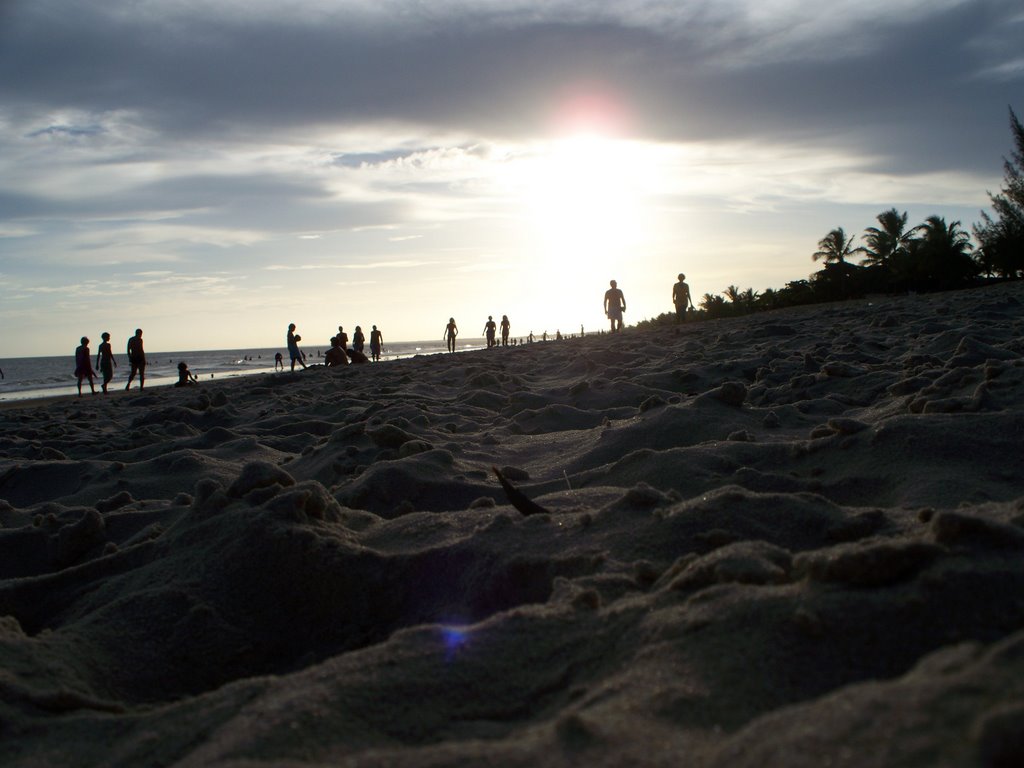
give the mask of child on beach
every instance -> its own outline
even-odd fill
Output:
[[[101,335],[102,341],[98,348],[97,357],[97,366],[102,374],[102,391],[105,395],[108,390],[108,385],[113,376],[113,370],[117,364],[112,352],[109,332],[103,332]]]
[[[80,346],[76,350],[75,356],[76,362],[75,376],[77,377],[78,396],[82,397],[82,382],[83,378],[88,378],[91,391],[95,394],[94,380],[96,375],[92,367],[91,358],[91,353],[89,349],[89,339],[86,337],[82,337]]]
[[[179,362],[177,368],[178,368],[179,380],[173,385],[176,387],[181,387],[193,385],[198,383],[198,377],[189,370],[186,362],[184,361]]]

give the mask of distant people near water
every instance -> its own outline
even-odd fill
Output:
[[[337,335],[331,339],[331,347],[324,356],[325,365],[328,367],[344,366],[349,364],[349,359],[344,348],[343,348],[340,335]]]
[[[509,342],[510,326],[510,322],[507,315],[503,315],[500,325],[502,344],[502,346],[508,346]]]
[[[80,346],[76,349],[75,356],[76,363],[75,374],[77,380],[78,396],[82,397],[82,382],[83,378],[88,378],[90,388],[93,394],[95,394],[94,380],[96,375],[92,367],[91,352],[89,349],[89,339],[83,336],[80,341]]]
[[[685,281],[685,274],[679,273],[678,278],[678,282],[674,284],[672,292],[672,299],[675,306],[677,322],[685,322],[688,307],[694,310],[689,286]]]
[[[186,362],[184,361],[180,361],[177,366],[179,378],[178,381],[173,385],[176,387],[183,387],[193,385],[198,383],[198,377],[190,371]]]
[[[445,330],[443,337],[446,341],[447,345],[447,349],[450,354],[455,352],[456,338],[458,334],[458,329],[454,317],[450,318]]]
[[[125,388],[126,391],[130,389],[130,385],[137,374],[139,378],[139,387],[140,391],[144,388],[146,361],[142,338],[143,332],[141,329],[136,329],[134,336],[129,339],[127,345],[127,355],[130,366],[130,372],[128,381]]]
[[[288,325],[286,338],[286,342],[290,358],[291,366],[291,370],[293,373],[297,362],[305,369],[306,367],[301,351],[299,350],[298,343],[301,339],[301,336],[295,334],[296,327],[294,323]]]
[[[275,355],[275,372],[279,370],[283,372],[284,370],[283,355],[278,351]]]
[[[348,347],[349,338],[348,334],[344,331],[342,326],[339,324],[337,338],[339,339],[341,348],[344,350]]]
[[[623,326],[622,316],[626,308],[626,303],[622,291],[618,288],[616,280],[610,280],[610,289],[605,293],[604,300],[604,310],[611,323],[611,332],[621,331]]]
[[[370,336],[370,342],[371,357],[374,362],[380,361],[383,341],[382,332],[378,329],[376,325],[373,325]]]
[[[556,333],[555,340],[559,341],[563,339],[562,335],[560,332],[560,330],[556,329]]]
[[[496,345],[496,332],[497,326],[492,316],[488,316],[488,320],[485,324],[484,329],[484,333],[486,337],[487,346],[488,350]]]
[[[103,332],[101,335],[102,342],[98,347],[96,364],[102,375],[102,391],[105,395],[108,391],[108,385],[113,377],[113,370],[117,365],[116,360],[113,355],[109,332]]]
[[[531,344],[534,343],[534,335],[532,331],[533,330],[531,330],[527,338],[527,342]]]
[[[365,344],[365,337],[360,326],[358,324],[355,328],[352,338],[352,345],[354,350],[361,353],[363,352]]]

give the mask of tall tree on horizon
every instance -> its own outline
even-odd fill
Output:
[[[895,207],[879,214],[876,218],[880,226],[866,228],[862,238],[867,245],[855,250],[865,254],[862,264],[872,266],[888,266],[893,258],[906,253],[910,244],[923,225],[906,230],[908,214],[904,211],[901,215]]]
[[[1015,147],[1009,158],[1004,158],[1004,186],[999,194],[989,194],[993,210],[997,218],[993,219],[988,213],[982,212],[982,222],[975,224],[973,229],[980,246],[980,262],[986,270],[1007,277],[1024,277],[1024,127],[1010,107],[1010,124]]]
[[[915,245],[913,257],[919,260],[928,283],[937,288],[952,288],[964,285],[978,274],[979,267],[970,254],[973,249],[969,233],[962,229],[960,221],[952,221],[948,225],[943,217],[935,215],[928,217],[922,227],[922,235]]]
[[[816,261],[822,258],[827,264],[832,262],[841,263],[846,263],[846,259],[856,253],[857,249],[852,248],[853,237],[847,238],[845,231],[842,227],[836,227],[817,243],[819,250],[812,254],[812,260]]]

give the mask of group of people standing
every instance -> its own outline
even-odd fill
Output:
[[[496,333],[498,326],[493,319],[493,316],[488,316],[488,321],[485,323],[484,330],[488,349],[497,346]],[[510,322],[507,315],[503,315],[500,323],[501,337],[501,346],[509,346]]]
[[[349,349],[349,336],[339,324],[337,334],[331,338],[331,348],[324,354],[324,362],[327,367],[334,367],[351,363],[366,363],[372,359],[375,363],[381,359],[383,344],[383,335],[376,325],[372,326],[369,339],[370,359],[364,352],[367,340],[360,326],[356,326],[352,336],[352,345]],[[295,333],[296,326],[293,322],[288,327],[286,342],[291,364],[290,370],[294,371],[297,362],[302,368],[306,368],[305,355],[298,346],[302,336]],[[275,357],[275,369],[284,370],[283,356],[279,353]]]
[[[136,329],[135,334],[128,340],[126,351],[130,367],[130,373],[125,389],[129,390],[132,382],[138,374],[140,390],[144,388],[146,361],[142,337],[143,333],[142,329]],[[94,381],[97,376],[92,363],[92,356],[89,347],[90,340],[83,336],[75,353],[77,386],[79,397],[82,397],[82,380],[88,380],[91,392],[96,395]],[[102,375],[102,393],[107,394],[109,384],[113,377],[117,362],[112,349],[109,332],[102,332],[101,337],[102,341],[97,350],[96,365]]]

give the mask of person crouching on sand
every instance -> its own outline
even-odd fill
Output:
[[[198,377],[189,370],[186,362],[182,361],[179,362],[177,368],[178,368],[179,380],[173,385],[176,387],[183,387],[193,385],[198,383]]]
[[[331,348],[325,353],[324,360],[327,367],[332,367],[343,366],[349,364],[349,360],[345,350],[342,346],[342,341],[340,336],[336,336],[331,339]]]
[[[82,337],[80,346],[76,350],[75,354],[76,364],[75,375],[77,379],[78,396],[82,397],[82,382],[83,378],[88,378],[90,388],[93,394],[97,394],[93,383],[96,375],[92,367],[91,356],[91,352],[89,349],[89,339],[86,337]]]

